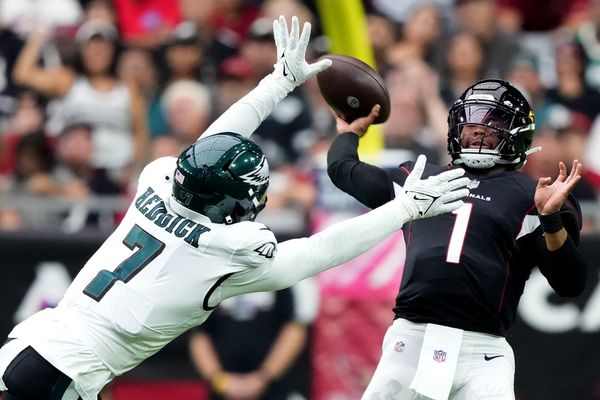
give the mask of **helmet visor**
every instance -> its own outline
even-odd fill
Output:
[[[465,105],[457,114],[458,121],[456,121],[457,125],[471,124],[480,125],[502,130],[510,130],[514,118],[514,114],[500,109],[496,106],[483,104],[473,104],[471,105]]]

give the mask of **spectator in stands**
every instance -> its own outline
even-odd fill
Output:
[[[17,105],[17,100],[20,89],[12,79],[12,71],[17,58],[25,42],[2,21],[0,24],[0,65],[4,67],[0,71],[0,131],[3,131],[11,116],[16,111]]]
[[[94,20],[102,20],[106,22],[111,24],[116,25],[117,21],[116,11],[113,4],[112,0],[92,0],[85,3],[84,13],[84,17],[85,21]]]
[[[108,196],[116,196],[124,194],[124,189],[119,183],[112,180],[105,169],[95,168],[92,163],[94,151],[93,146],[93,128],[87,124],[78,123],[65,128],[58,138],[56,149],[56,166],[53,171],[55,184],[54,195],[64,199],[77,200],[88,199],[93,196],[99,199]],[[69,232],[74,232],[88,227],[108,229],[112,229],[116,223],[115,216],[119,209],[100,212],[82,203],[75,203],[66,214],[62,223],[62,230]]]
[[[422,153],[427,155],[428,159],[439,161],[446,142],[447,126],[446,116],[447,109],[439,93],[438,74],[421,59],[413,59],[406,61],[388,74],[387,79],[391,102],[391,109],[396,111],[391,112],[389,118],[383,125],[384,142],[387,149],[405,150],[404,156],[409,158]]]
[[[576,35],[576,39],[582,47],[586,57],[585,77],[588,84],[598,90],[600,90],[600,0],[592,0],[592,3],[589,21],[581,25],[577,30]]]
[[[151,105],[150,123],[149,127],[152,139],[167,134],[169,129],[165,108],[161,106],[163,93],[170,84],[180,81],[197,81],[201,80],[201,74],[204,56],[204,46],[198,34],[197,28],[194,23],[187,21],[179,24],[165,41],[158,57],[159,63],[159,67],[160,83],[157,90],[158,94],[152,102]]]
[[[222,27],[217,27],[216,22],[214,18],[219,2],[218,0],[180,0],[181,13],[183,21],[189,21],[195,24],[200,41],[205,44],[205,52],[204,57],[206,69],[212,68],[214,75],[218,67],[223,60],[236,54],[238,50],[239,44],[241,39],[232,30]]]
[[[555,48],[556,56],[556,70],[558,79],[556,87],[550,88],[547,93],[547,102],[561,104],[570,109],[584,114],[593,121],[600,113],[600,92],[588,85],[584,77],[585,67],[585,63],[583,50],[579,44],[570,40],[565,41],[558,41]]]
[[[166,65],[166,81],[170,82],[187,79],[198,80],[201,78],[201,66],[203,65],[204,51],[204,44],[199,35],[195,24],[189,21],[185,21],[177,25],[169,37],[165,42],[164,57]]]
[[[37,220],[40,216],[38,210],[32,209],[25,213],[18,209],[19,199],[28,198],[43,197],[52,194],[54,183],[52,175],[54,164],[53,152],[48,140],[41,130],[36,132],[28,133],[20,137],[16,147],[14,168],[5,181],[2,189],[3,193],[13,197],[14,208],[8,207],[0,209],[0,229],[15,229],[35,226]]]
[[[76,70],[67,66],[46,69],[38,65],[38,59],[46,38],[39,33],[32,34],[19,57],[13,74],[16,81],[51,97],[61,98],[61,118],[64,126],[80,122],[91,124],[94,128],[94,163],[96,167],[108,169],[112,173],[119,175],[123,182],[128,182],[141,167],[146,160],[148,145],[145,118],[145,108],[143,99],[133,86],[129,86],[116,78],[114,71],[116,59],[117,31],[113,26],[99,20],[91,20],[83,24],[77,31],[76,39],[80,46],[80,69]]]
[[[484,76],[485,50],[480,40],[474,34],[467,32],[460,32],[451,37],[445,54],[446,62],[445,72],[441,75],[443,79],[441,86],[441,94],[447,106],[451,107],[453,103],[464,91],[468,87],[475,81],[477,81]]]
[[[146,107],[145,115],[147,120],[149,134],[151,138],[159,134],[166,132],[166,124],[158,96],[159,86],[159,74],[157,66],[150,51],[140,48],[130,48],[123,51],[119,57],[116,70],[118,79],[135,88],[143,97]]]
[[[92,162],[93,158],[93,129],[89,124],[77,123],[65,128],[58,138],[56,149],[56,157],[57,165],[54,173],[58,184],[61,188],[60,195],[67,198],[85,198],[93,194],[97,196],[122,194],[124,188],[110,178],[104,169],[95,168]]]
[[[405,0],[401,1],[393,0],[374,0],[366,2],[367,6],[372,3],[373,10],[400,24],[404,24],[409,19],[415,8],[419,7],[425,3],[421,0]],[[444,27],[449,29],[453,24],[453,8],[454,0],[430,0],[426,2],[433,5],[437,8],[439,14],[442,18]]]
[[[167,87],[162,97],[162,107],[165,111],[168,124],[167,140],[172,141],[173,146],[168,147],[180,150],[179,152],[172,154],[166,154],[159,147],[165,145],[163,140],[153,142],[151,151],[154,157],[161,154],[174,156],[178,154],[185,148],[192,144],[197,138],[198,132],[203,132],[207,127],[210,121],[212,106],[211,94],[206,86],[196,81],[190,80],[180,80],[172,83]]]
[[[224,60],[219,66],[215,90],[216,114],[222,113],[252,88],[254,83],[254,72],[249,62],[245,57],[239,56],[234,56]]]
[[[455,14],[459,30],[473,34],[480,40],[483,45],[484,53],[483,64],[484,62],[483,73],[484,78],[499,78],[505,75],[507,70],[512,63],[512,58],[517,54],[520,47],[517,35],[502,31],[498,25],[496,18],[496,12],[494,0],[455,0]]]
[[[400,64],[404,60],[416,57],[425,61],[439,72],[443,66],[444,33],[438,10],[434,5],[426,3],[415,7],[402,27],[400,40],[394,45],[390,49],[388,53],[388,62],[392,64]]]
[[[23,91],[19,96],[16,102],[16,109],[12,117],[7,123],[6,128],[0,137],[1,146],[0,157],[0,175],[4,175],[12,173],[15,168],[17,155],[17,149],[22,138],[30,134],[42,132],[44,128],[45,117],[43,109],[43,102],[36,94],[29,91]]]
[[[540,74],[542,81],[547,88],[556,85],[557,76],[554,66],[555,57],[554,44],[554,35],[562,31],[570,35],[570,32],[589,18],[588,6],[591,0],[554,0],[550,3],[544,0],[497,0],[496,17],[497,24],[505,31],[516,33],[520,38],[520,46],[536,55],[540,66]]]
[[[275,19],[282,15],[287,18],[291,18],[294,14],[299,18],[310,22],[314,26],[313,33],[318,33],[319,31],[318,20],[311,9],[306,5],[311,3],[301,0],[265,0],[261,2],[260,11],[260,16],[269,19]]]
[[[256,2],[241,0],[218,0],[218,6],[214,10],[213,18],[216,29],[226,29],[234,33],[241,41],[245,40],[248,34],[251,24],[256,20],[260,13],[260,9]]]
[[[194,330],[190,338],[190,348],[192,360],[201,377],[210,383],[210,400],[228,399],[251,399],[274,400],[291,399],[294,395],[300,398],[306,398],[308,394],[307,366],[298,363],[303,359],[299,356],[306,351],[308,340],[309,326],[316,316],[318,309],[318,292],[313,279],[307,279],[292,287],[275,292],[252,293],[225,300],[211,315],[203,325]],[[297,368],[300,364],[305,369],[304,373]]]
[[[390,67],[388,63],[388,52],[396,42],[399,36],[399,26],[389,19],[384,16],[376,14],[367,14],[367,23],[369,38],[375,59],[375,62],[378,72],[384,76]]]
[[[138,0],[134,1],[126,0],[114,0],[113,2],[116,12],[119,30],[121,33],[123,42],[128,45],[151,49],[155,49],[168,38],[171,32],[181,20],[178,2],[170,0]]]
[[[542,81],[540,76],[538,59],[532,54],[526,51],[523,51],[515,57],[513,63],[507,72],[505,79],[521,90],[528,100],[533,109],[539,110],[546,101],[546,94],[547,90]]]

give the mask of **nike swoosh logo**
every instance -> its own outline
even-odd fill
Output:
[[[286,64],[284,61],[283,66],[283,72],[282,72],[284,77],[287,77],[288,75],[292,75],[292,78],[295,83],[296,79],[294,75],[290,72],[288,74],[288,71],[286,69]]]
[[[503,355],[488,356],[487,354],[484,354],[484,359],[487,361],[489,361],[496,358],[503,357],[505,356]]]
[[[431,197],[428,196],[424,196],[419,194],[415,194],[414,198],[417,200],[431,200]]]

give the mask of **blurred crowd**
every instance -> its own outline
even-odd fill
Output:
[[[213,120],[272,71],[277,52],[272,37],[272,20],[281,14],[313,23],[313,37],[309,56],[315,59],[328,52],[328,40],[319,21],[316,0],[0,0],[0,230],[32,229],[43,223],[69,231],[93,227],[109,228],[118,223],[120,202],[104,213],[98,199],[130,198],[138,175],[147,162],[165,155],[175,156],[195,140]],[[530,156],[524,170],[533,177],[556,176],[558,161],[582,160],[587,170],[575,193],[585,207],[585,232],[599,231],[598,200],[600,185],[600,0],[363,0],[378,70],[388,83],[392,105],[391,117],[381,128],[384,146],[397,164],[424,152],[432,162],[446,163],[447,110],[466,87],[481,78],[504,78],[524,91],[536,113],[537,134],[533,146],[541,146],[544,150]],[[319,194],[313,170],[321,165],[330,140],[335,134],[335,122],[313,79],[287,96],[253,136],[268,156],[272,172],[268,210],[293,208],[308,216]],[[70,207],[28,208],[29,200],[38,198],[66,204]]]

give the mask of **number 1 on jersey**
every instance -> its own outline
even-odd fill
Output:
[[[446,262],[459,264],[468,225],[472,210],[473,204],[465,202],[461,207],[452,213],[457,215],[453,228],[448,248]]]
[[[149,263],[163,251],[165,244],[154,237],[135,224],[123,240],[123,244],[131,250],[134,250],[133,254],[116,267],[114,271],[110,271],[105,269],[99,271],[95,277],[86,287],[83,292],[88,296],[97,301],[100,301],[116,281],[120,280],[126,283],[131,279]]]

